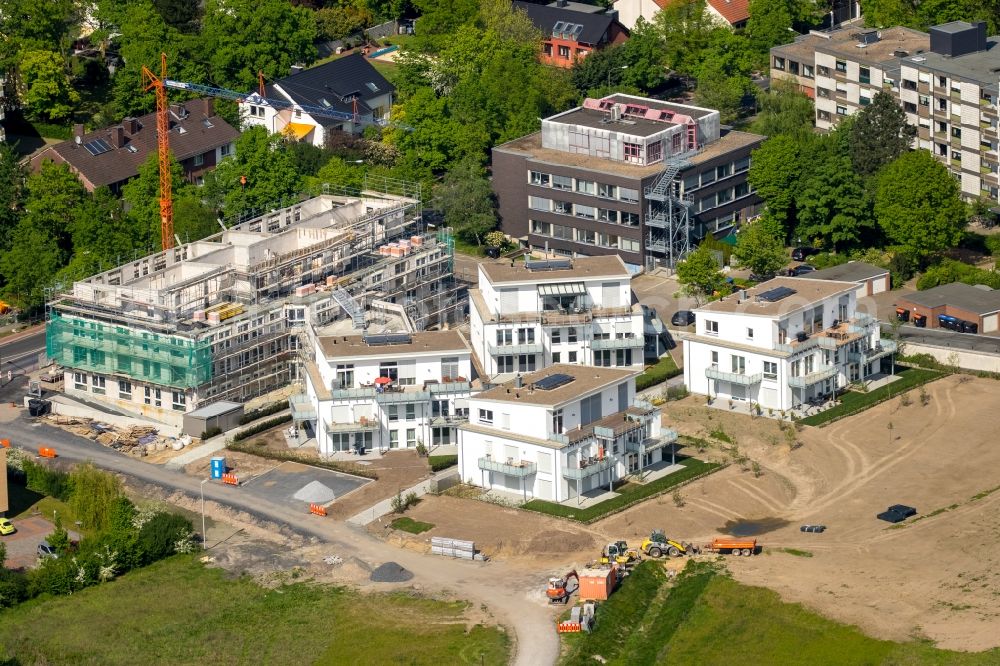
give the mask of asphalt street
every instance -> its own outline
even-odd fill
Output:
[[[44,327],[40,326],[0,339],[0,372],[3,376],[0,383],[7,382],[7,372],[11,371],[12,375],[23,374],[37,368],[39,355],[45,351],[45,342]]]

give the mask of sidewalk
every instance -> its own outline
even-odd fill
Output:
[[[392,496],[377,503],[347,519],[346,524],[362,527],[375,520],[393,512],[391,504]],[[411,492],[415,493],[417,497],[422,497],[429,492],[433,482],[439,481],[457,474],[457,469],[453,468],[448,468],[417,484],[400,492],[404,497]]]

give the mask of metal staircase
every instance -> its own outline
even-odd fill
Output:
[[[645,260],[648,268],[665,265],[672,268],[690,252],[691,209],[694,204],[692,200],[680,195],[680,185],[676,179],[681,170],[690,165],[688,159],[694,153],[688,153],[682,156],[676,156],[665,161],[663,170],[652,185],[647,187],[644,193],[648,206],[648,213],[645,220],[647,234]]]
[[[352,320],[355,329],[364,329],[365,325],[365,313],[351,294],[341,287],[337,287],[331,293],[334,300]]]

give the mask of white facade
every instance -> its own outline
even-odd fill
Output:
[[[690,392],[726,399],[755,403],[763,409],[783,411],[835,393],[850,383],[863,380],[881,371],[881,359],[891,356],[897,347],[891,340],[881,341],[877,319],[856,311],[857,301],[856,285],[852,283],[792,278],[778,278],[695,310],[695,333],[683,335],[685,384]],[[790,294],[778,296],[775,289],[795,290]]]
[[[621,259],[616,256],[584,257],[560,261],[565,269],[534,270],[532,266],[543,264],[549,266],[551,262],[516,262],[511,265],[481,264],[479,268],[479,288],[470,290],[470,335],[473,349],[487,376],[532,372],[556,363],[638,368],[644,365],[646,342],[643,308],[632,304],[631,278]],[[652,355],[658,355],[657,336],[651,336]]]
[[[315,359],[306,362],[305,393],[291,398],[294,419],[314,432],[321,457],[352,450],[413,448],[420,444],[427,446],[456,444],[455,427],[466,420],[468,396],[473,392],[471,354],[466,340],[456,331],[426,332],[397,336],[395,343],[384,343],[380,336],[319,336],[311,326],[306,341]],[[390,384],[379,384],[379,378],[392,379]]]
[[[630,30],[634,30],[639,18],[642,17],[647,23],[651,23],[655,15],[660,11],[661,7],[657,3],[652,0],[615,0],[612,6],[618,13],[618,21]]]
[[[561,502],[577,498],[583,493],[608,487],[614,481],[669,459],[669,448],[677,438],[674,432],[661,428],[660,410],[635,398],[635,371],[609,368],[588,369],[562,364],[480,393],[469,399],[469,422],[459,428],[459,470],[462,481],[473,485],[516,493],[525,498]],[[559,375],[567,382],[553,389],[539,388],[547,378]]]
[[[291,104],[290,108],[276,109],[256,93],[250,95],[238,104],[242,127],[262,126],[271,134],[284,134],[301,141],[305,141],[317,147],[324,147],[330,132],[340,131],[357,134],[363,131],[364,127],[379,121],[388,121],[392,100],[392,92],[388,91],[383,95],[367,101],[374,112],[359,113],[354,119],[337,119],[314,116],[307,112],[276,84],[273,90]]]

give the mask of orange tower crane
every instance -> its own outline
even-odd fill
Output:
[[[168,104],[165,85],[166,77],[166,54],[161,52],[161,71],[159,77],[144,65],[142,69],[142,81],[144,85],[144,93],[154,89],[156,96],[157,133],[159,168],[161,230],[161,243],[163,251],[174,247],[172,192],[169,135],[169,127]]]

